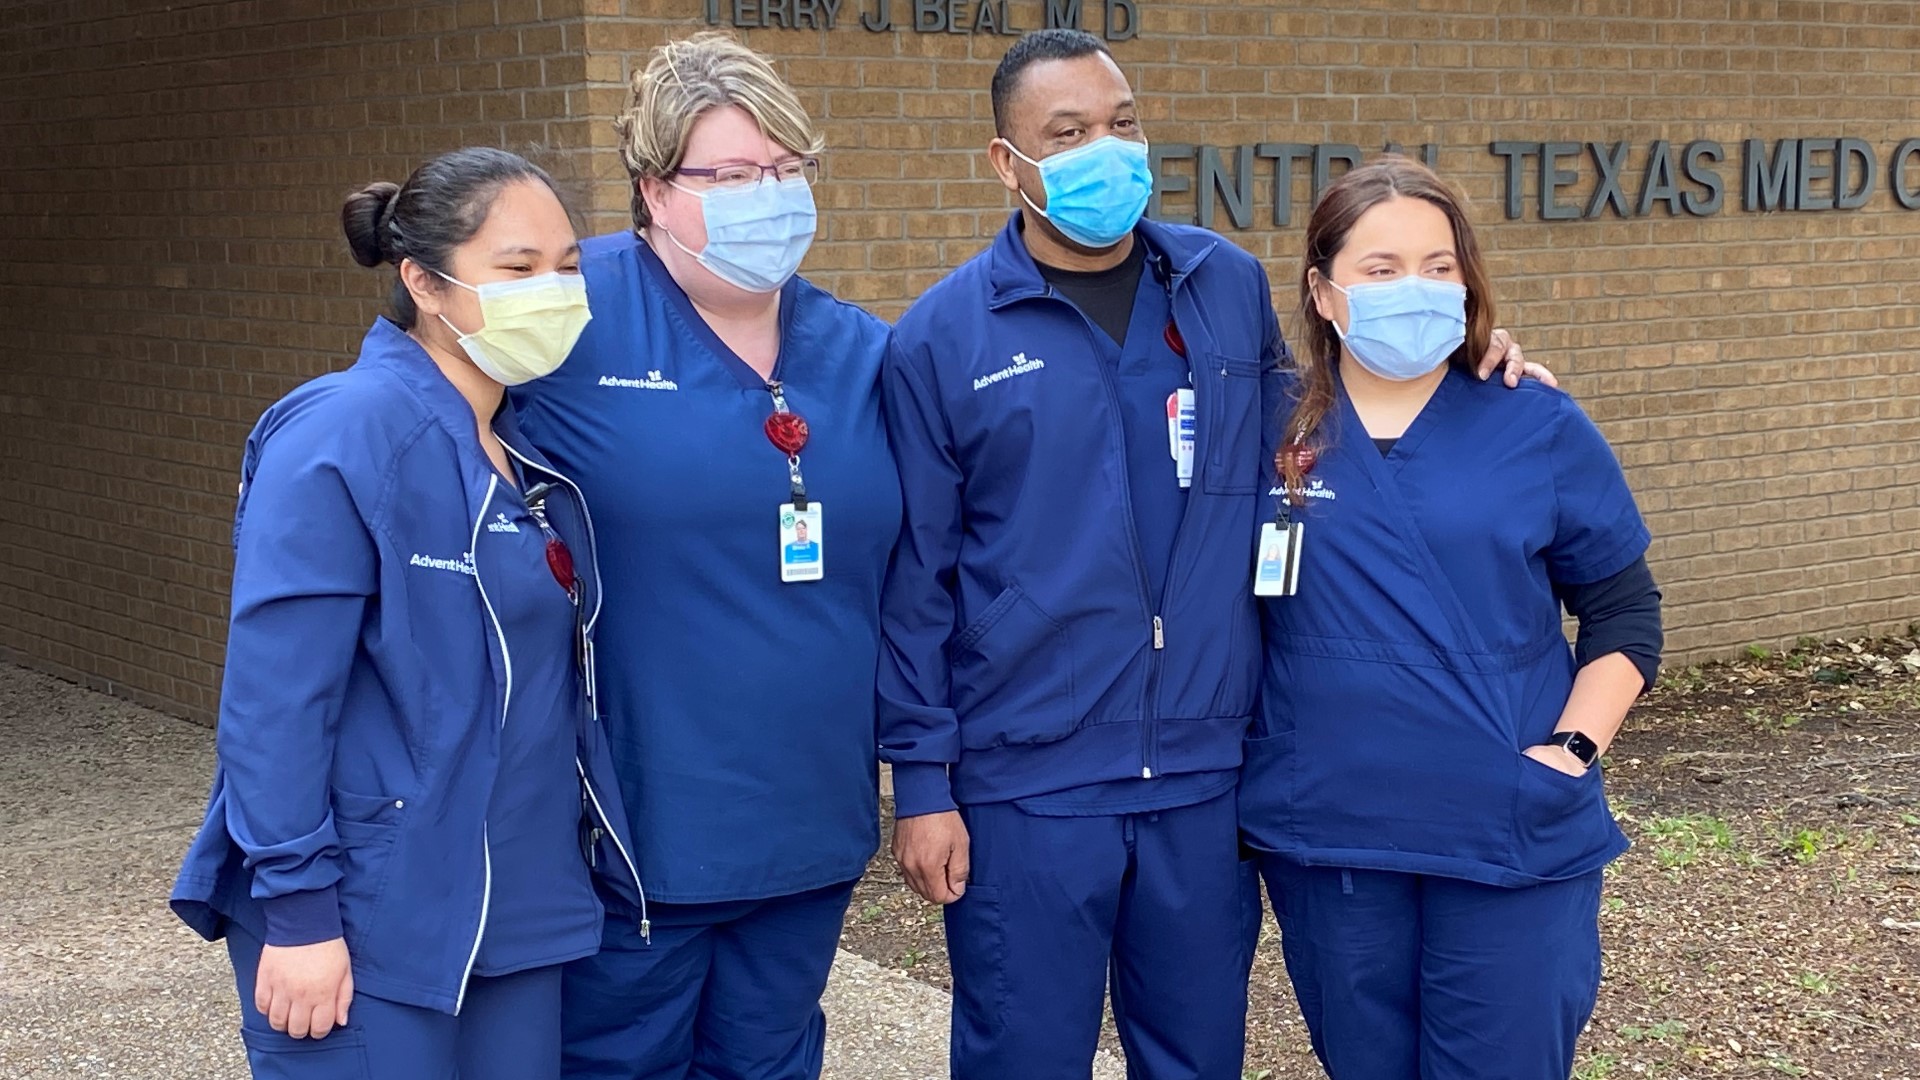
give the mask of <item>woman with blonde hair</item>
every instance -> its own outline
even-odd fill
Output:
[[[595,316],[561,373],[517,396],[529,435],[594,501],[608,607],[599,627],[599,700],[631,818],[648,910],[608,897],[601,953],[570,966],[565,979],[566,1075],[574,1080],[704,1077],[773,1080],[818,1076],[826,1026],[819,1005],[853,887],[878,845],[874,698],[880,581],[901,520],[898,480],[882,424],[876,387],[887,326],[794,275],[815,233],[819,137],[797,98],[764,58],[720,33],[705,33],[653,50],[616,125],[632,187],[633,228],[587,241],[581,265]]]
[[[1309,222],[1300,292],[1307,331],[1276,458],[1272,567],[1259,567],[1266,663],[1261,706],[1245,756],[1239,797],[1244,840],[1257,851],[1282,933],[1284,956],[1316,1051],[1333,1080],[1535,1080],[1569,1075],[1576,1039],[1594,1005],[1601,970],[1597,926],[1602,868],[1627,846],[1608,809],[1597,761],[1656,672],[1661,645],[1658,593],[1644,559],[1650,538],[1608,443],[1568,395],[1531,381],[1510,392],[1472,378],[1466,363],[1486,350],[1494,319],[1491,287],[1461,198],[1424,166],[1390,157],[1349,172],[1326,191]],[[1562,606],[1580,623],[1572,650],[1562,635]]]

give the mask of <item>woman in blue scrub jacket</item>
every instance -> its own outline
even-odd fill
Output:
[[[1310,220],[1301,291],[1307,348],[1285,406],[1271,536],[1296,565],[1261,574],[1266,661],[1261,714],[1247,747],[1240,796],[1244,836],[1261,857],[1288,967],[1317,1053],[1333,1080],[1541,1080],[1569,1075],[1577,1036],[1593,1008],[1602,969],[1597,927],[1602,867],[1627,847],[1608,810],[1597,761],[1656,672],[1661,644],[1658,594],[1643,558],[1650,539],[1609,445],[1568,395],[1531,381],[1512,392],[1473,379],[1464,361],[1484,353],[1494,314],[1491,290],[1460,198],[1423,166],[1393,157],[1349,172],[1326,192]],[[1562,634],[1562,604],[1580,623],[1571,651]]]
[[[602,912],[588,864],[606,869],[604,892],[643,905],[610,760],[593,714],[591,642],[600,608],[592,526],[579,490],[522,437],[504,391],[554,371],[589,318],[573,227],[546,174],[507,151],[466,148],[425,164],[403,185],[375,184],[348,198],[341,217],[356,261],[398,267],[391,314],[372,325],[354,367],[304,384],[266,411],[247,443],[236,526],[232,609],[212,799],[173,892],[174,910],[203,936],[228,942],[252,1075],[261,1080],[558,1080],[562,964],[598,949]]]
[[[569,966],[565,980],[566,1073],[571,1080],[701,1077],[777,1080],[818,1076],[826,1025],[819,1005],[854,884],[878,846],[875,719],[879,589],[901,516],[898,480],[880,416],[877,382],[888,327],[794,275],[814,235],[818,137],[802,106],[765,59],[722,34],[704,34],[653,51],[616,126],[633,186],[633,229],[587,241],[582,266],[595,316],[563,371],[519,396],[530,438],[583,486],[596,511],[609,609],[599,634],[601,706],[631,816],[652,910],[644,915],[611,896],[601,953]]]

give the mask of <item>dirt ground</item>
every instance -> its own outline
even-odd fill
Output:
[[[1739,661],[1670,672],[1635,711],[1605,762],[1611,804],[1635,847],[1609,869],[1601,920],[1607,970],[1596,1013],[1582,1043],[1574,1080],[1816,1077],[1843,1080],[1920,1080],[1920,639],[1920,627],[1907,636],[1874,641],[1803,642],[1784,656],[1753,649]],[[935,985],[950,985],[938,911],[910,894],[885,855],[875,861],[848,914],[845,948]],[[1323,1076],[1308,1049],[1270,919],[1253,975],[1246,1080],[1306,1080]]]

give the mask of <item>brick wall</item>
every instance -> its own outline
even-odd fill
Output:
[[[582,0],[359,0],[169,3],[164,0],[46,0],[9,5],[0,37],[0,291],[0,449],[12,481],[0,515],[0,654],[200,720],[212,718],[222,656],[232,503],[240,448],[257,413],[295,384],[348,361],[388,281],[351,263],[337,225],[344,193],[377,178],[401,179],[424,156],[467,143],[550,147],[549,162],[584,179],[588,146],[604,125],[589,122]]]
[[[1753,641],[1897,627],[1920,613],[1920,211],[1901,210],[1890,187],[1889,155],[1920,130],[1920,4],[1755,0],[1333,0],[1208,4],[1137,0],[1139,35],[1114,44],[1163,155],[1189,146],[1218,148],[1225,191],[1203,182],[1193,150],[1168,158],[1162,216],[1183,218],[1207,201],[1222,232],[1265,259],[1289,311],[1313,160],[1292,161],[1291,224],[1272,224],[1278,144],[1434,147],[1436,165],[1470,191],[1501,294],[1504,323],[1557,371],[1614,440],[1649,517],[1676,658],[1697,658]],[[263,405],[300,379],[344,362],[385,283],[347,263],[333,217],[342,191],[465,141],[548,144],[548,162],[577,181],[594,231],[620,227],[627,201],[608,126],[631,62],[660,40],[704,26],[706,0],[484,0],[456,3],[342,2],[291,22],[277,3],[219,3],[167,13],[158,0],[27,4],[0,41],[16,77],[0,79],[0,138],[15,149],[0,180],[0,233],[15,256],[0,266],[0,323],[16,346],[0,363],[0,452],[26,468],[0,512],[0,650],[204,718],[218,671],[232,471],[247,426]],[[860,27],[874,0],[842,0],[834,29],[745,30],[747,42],[776,56],[828,133],[822,232],[805,272],[885,316],[989,241],[1008,203],[980,153],[991,134],[986,84],[1007,37],[911,31],[912,0],[891,0],[892,32]],[[1858,138],[1877,155],[1875,191],[1859,210],[1743,210],[1743,139]],[[1627,144],[1620,195],[1598,220],[1540,220],[1538,160],[1525,162],[1520,219],[1505,218],[1506,165],[1490,144],[1555,142]],[[1689,143],[1719,142],[1725,207],[1713,216],[1636,212],[1653,144],[1671,143],[1677,200],[1707,195],[1684,171]],[[1552,201],[1584,209],[1596,187],[1595,152],[1577,146]],[[1046,2],[1009,0],[1004,11],[1021,30],[1042,25]],[[765,5],[718,0],[721,23],[758,18]],[[1237,147],[1247,147],[1255,182],[1241,192]],[[1101,30],[1103,2],[1086,0],[1085,26]],[[1247,226],[1234,226],[1229,195],[1245,195]],[[971,25],[979,4],[958,0],[951,8]]]

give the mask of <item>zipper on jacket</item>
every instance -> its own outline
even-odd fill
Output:
[[[607,838],[611,839],[634,881],[640,905],[638,928],[644,942],[650,945],[650,934],[651,928],[646,895],[635,864],[619,838],[618,833],[606,814],[593,789],[583,764],[576,755],[576,767],[579,772],[585,797],[589,800]]]
[[[502,439],[502,445],[507,453],[523,464],[554,477],[569,489],[581,514],[587,538],[589,560],[595,568],[595,602],[593,610],[587,619],[587,628],[590,632],[595,627],[603,602],[603,598],[598,579],[597,536],[592,520],[589,506],[580,487],[566,475],[555,468],[532,461]]]
[[[490,848],[487,827],[483,821],[483,854],[484,878],[482,904],[478,930],[468,958],[454,1007],[454,1016],[458,1016],[462,1009],[466,992],[470,982],[471,973],[481,947],[490,907],[491,875]]]
[[[595,605],[583,628],[585,660],[584,680],[591,723],[598,723],[597,702],[597,661],[592,634],[603,604],[603,590],[600,585],[596,535],[587,501],[578,485],[558,469],[531,461],[503,440],[502,445],[507,452],[525,465],[557,478],[572,494],[586,531],[589,563],[593,568],[595,587]],[[592,789],[583,765],[576,754],[576,767],[580,774],[584,790],[600,821],[630,873],[640,902],[640,931],[644,941],[650,944],[650,923],[644,886],[633,859],[620,840],[617,832]]]
[[[510,706],[513,680],[512,662],[504,630],[486,592],[480,571],[478,539],[482,523],[497,491],[500,479],[496,472],[489,480],[489,485],[479,513],[473,523],[469,549],[474,571],[474,578],[486,612],[500,646],[505,674],[505,683],[499,727],[504,728]],[[483,864],[485,869],[481,912],[472,947],[463,972],[454,1010],[456,1017],[460,1012],[484,936],[490,907],[491,877],[490,842],[487,826],[483,816]]]
[[[1158,696],[1164,639],[1161,617],[1155,610],[1131,497],[1131,481],[1121,398],[1114,377],[1104,361],[1098,331],[1076,305],[1058,295],[1049,283],[1045,296],[1069,307],[1075,314],[1093,349],[1093,358],[1112,409],[1112,427],[1120,452],[1121,499],[1126,525],[1126,534],[1135,569],[1142,610],[1152,634],[1148,676],[1142,697],[1141,751],[1143,779],[1153,779],[1153,748],[1158,708]]]

